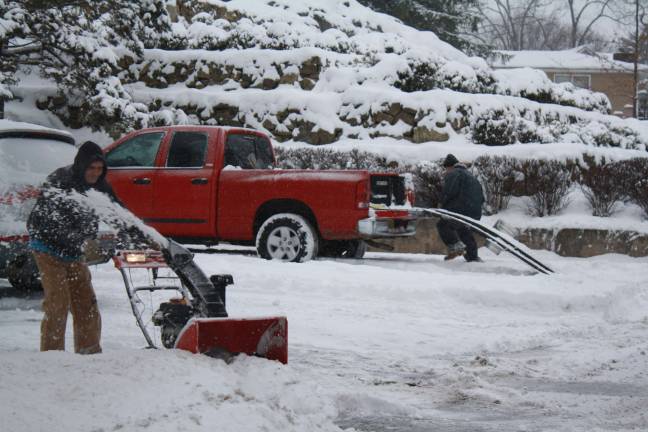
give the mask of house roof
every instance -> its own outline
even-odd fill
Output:
[[[539,51],[535,50],[519,51],[509,51],[503,50],[497,51],[488,60],[492,68],[515,68],[528,67],[550,71],[565,71],[610,72],[633,72],[633,63],[624,62],[613,59],[613,53],[599,53],[591,52],[585,47],[578,47],[570,50],[554,51]],[[639,64],[639,70],[643,72],[648,71],[648,66]]]

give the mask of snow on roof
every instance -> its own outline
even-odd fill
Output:
[[[541,51],[537,50],[517,51],[512,51],[502,50],[496,51],[497,54],[489,58],[490,65],[495,68],[515,68],[528,67],[540,69],[551,70],[604,71],[633,72],[633,64],[631,63],[614,60],[612,53],[596,53],[590,52],[584,47],[578,47],[570,50],[554,51]],[[640,71],[648,71],[648,66],[644,65],[639,65]]]

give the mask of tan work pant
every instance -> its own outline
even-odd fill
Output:
[[[68,311],[72,312],[74,335],[74,347],[76,353],[85,354],[92,354],[101,352],[100,340],[101,334],[101,318],[91,280],[91,276],[88,266],[83,262],[66,262],[44,253],[34,252],[34,256],[40,272],[44,293],[43,307],[44,315],[41,324],[41,351],[65,350],[65,334]]]

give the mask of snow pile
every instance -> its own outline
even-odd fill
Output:
[[[294,375],[277,363],[255,358],[243,357],[228,365],[223,361],[179,351],[135,350],[121,350],[91,357],[84,357],[68,353],[50,352],[44,354],[23,352],[3,353],[3,366],[0,370],[0,394],[7,396],[6,390],[11,389],[11,397],[3,397],[2,411],[5,430],[42,430],[45,425],[50,432],[81,430],[143,430],[151,428],[161,432],[212,430],[243,431],[277,430],[286,431],[339,431],[332,421],[337,411],[330,401],[317,394],[317,389],[304,380],[296,381]],[[31,374],[24,375],[25,366],[31,370]]]

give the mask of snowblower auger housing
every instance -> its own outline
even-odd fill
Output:
[[[182,297],[163,302],[151,317],[151,322],[160,328],[162,344],[168,348],[177,348],[227,358],[240,353],[262,357],[287,363],[287,317],[239,318],[228,317],[225,303],[227,286],[233,284],[233,276],[225,274],[213,275],[208,278],[202,270],[193,260],[193,254],[174,241],[169,241],[168,247],[161,252],[155,251],[121,251],[113,258],[115,265],[121,272],[134,316],[150,348],[157,348],[147,328],[138,305],[139,300],[137,294],[141,291],[176,290]],[[128,272],[133,268],[148,269],[153,273],[153,284],[148,286],[134,287]],[[158,269],[169,267],[174,272],[181,283],[181,287],[156,284]]]

